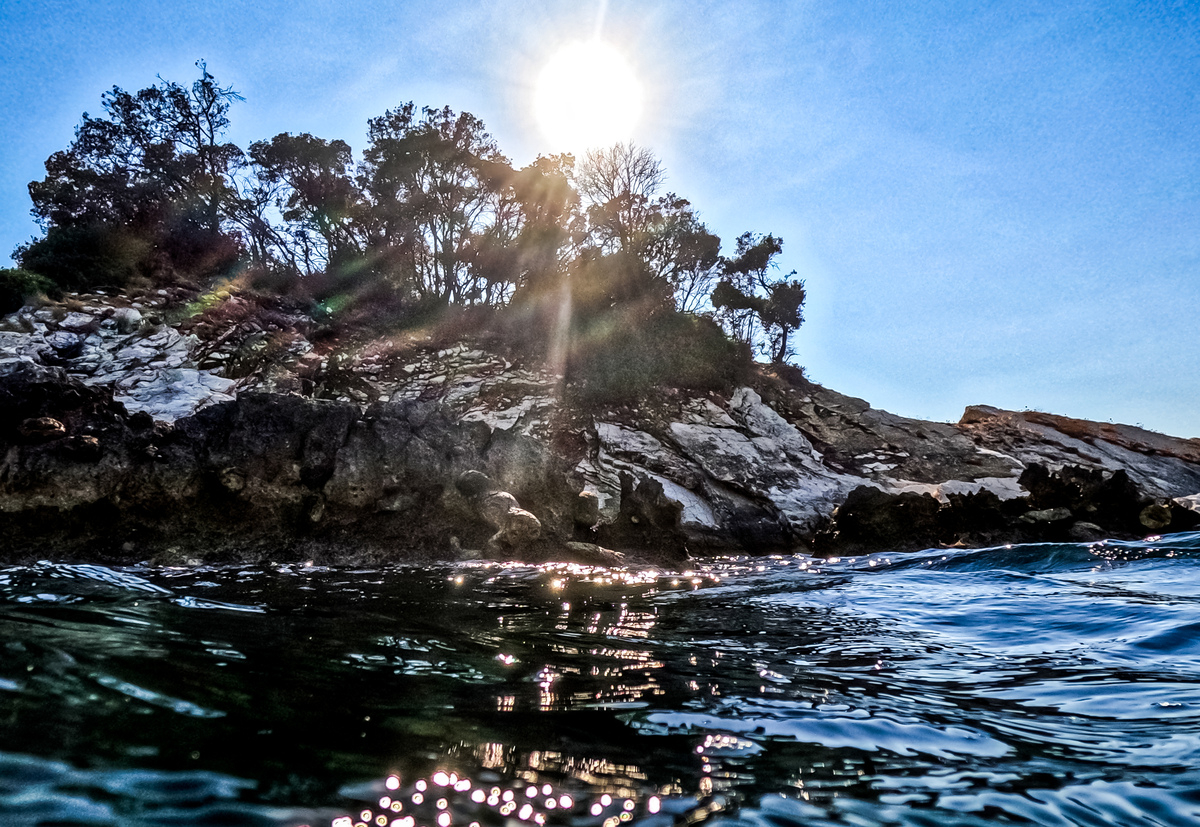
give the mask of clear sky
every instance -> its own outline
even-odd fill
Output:
[[[786,240],[781,265],[808,280],[809,300],[797,358],[815,381],[901,414],[955,421],[965,405],[977,403],[1131,423],[1182,436],[1200,433],[1200,4],[1141,2],[796,2],[672,0],[506,0],[107,2],[0,0],[0,255],[34,234],[25,184],[42,176],[42,160],[69,143],[82,111],[100,112],[100,94],[115,84],[134,91],[163,78],[189,83],[197,59],[247,98],[232,111],[231,138],[241,145],[288,130],[342,139],[361,150],[368,118],[404,101],[470,111],[483,119],[512,160],[525,164],[548,147],[534,120],[531,85],[560,44],[596,32],[622,51],[645,87],[645,115],[632,137],[663,158],[671,189],[692,200],[706,222],[728,242],[745,230],[776,233]]]

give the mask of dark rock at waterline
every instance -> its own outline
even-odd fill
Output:
[[[1190,531],[1200,525],[1200,514],[1172,501],[1156,501],[1144,494],[1122,469],[1110,474],[1070,465],[1054,472],[1036,463],[1026,468],[1019,482],[1030,494],[1004,501],[988,490],[966,495],[950,495],[944,504],[927,494],[891,493],[865,486],[855,489],[834,513],[829,525],[813,539],[818,554],[844,554],[954,546],[981,546],[1012,542],[1091,542],[1108,537],[1139,537],[1149,533]]]
[[[597,542],[606,547],[653,550],[654,555],[670,559],[684,559],[687,555],[687,538],[681,527],[682,506],[666,496],[662,484],[653,479],[637,480],[630,474],[622,474],[620,478],[621,486],[621,499],[620,510],[615,520],[592,532]]]
[[[622,559],[605,545],[634,548],[656,563],[682,559],[686,551],[678,530],[679,508],[650,483],[633,484],[625,505],[629,528],[597,534],[598,502],[570,478],[570,464],[531,438],[460,420],[438,402],[410,400],[372,405],[365,413],[353,404],[250,392],[170,424],[126,412],[108,393],[84,386],[55,369],[21,363],[5,366],[0,385],[0,421],[20,423],[0,432],[3,466],[0,470],[0,530],[6,538],[2,559],[9,562],[47,557],[130,562],[146,559],[213,562],[297,558],[334,562],[445,558],[467,548],[501,559],[573,559],[597,564]]]
[[[476,558],[677,564],[696,553],[848,553],[1050,540],[1078,542],[1189,530],[1200,524],[1200,514],[1181,505],[1200,485],[1200,471],[1184,456],[1192,447],[1159,439],[1150,454],[1132,452],[1150,437],[1120,433],[1131,447],[1090,446],[1013,414],[981,409],[960,426],[904,420],[815,386],[742,388],[732,396],[680,400],[674,409],[619,421],[611,410],[574,418],[568,426],[525,427],[504,414],[472,418],[433,392],[401,395],[363,407],[352,402],[248,391],[170,422],[123,408],[110,385],[83,384],[56,367],[18,360],[0,362],[0,558],[8,562],[52,557],[130,563],[138,560],[236,562],[266,558],[351,562]],[[1064,455],[1093,464],[1062,463]]]
[[[938,514],[941,504],[931,495],[908,492],[892,494],[870,486],[859,486],[850,492],[845,501],[834,513],[835,535],[824,542],[826,547],[836,544],[844,548],[907,550],[916,547],[925,547],[936,542],[940,534]]]

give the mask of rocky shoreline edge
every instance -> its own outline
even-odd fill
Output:
[[[642,406],[583,410],[565,403],[562,378],[546,367],[517,365],[485,343],[411,336],[402,343],[325,344],[307,339],[309,321],[281,307],[225,295],[221,314],[193,314],[173,323],[167,310],[180,299],[164,289],[139,301],[93,293],[15,312],[0,322],[0,563],[40,560],[174,564],[310,560],[328,564],[478,559],[681,565],[692,555],[807,552],[825,556],[1025,542],[1087,542],[1194,530],[1200,523],[1200,440],[1173,438],[1139,428],[977,406],[955,424],[901,418],[810,382],[797,371],[762,367],[747,385],[728,394],[671,392]]]

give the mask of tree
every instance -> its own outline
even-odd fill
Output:
[[[352,153],[349,145],[340,140],[328,141],[305,133],[298,135],[282,133],[267,141],[254,142],[249,149],[249,156],[254,166],[256,184],[254,205],[265,204],[273,208],[281,221],[279,228],[271,227],[263,237],[290,269],[299,274],[308,275],[362,257],[363,247],[358,219],[361,209],[360,193],[353,177]],[[254,215],[263,216],[261,210],[254,210]]]
[[[619,143],[610,148],[590,151],[581,165],[577,176],[580,192],[588,204],[587,214],[593,243],[604,253],[623,256],[649,279],[665,282],[673,293],[677,310],[694,313],[701,310],[719,276],[720,239],[701,222],[688,201],[673,193],[657,194],[664,180],[661,164],[648,149]]]
[[[618,143],[607,149],[589,150],[578,170],[577,183],[580,192],[588,204],[588,214],[599,246],[606,252],[641,253],[638,248],[651,224],[656,210],[654,197],[664,180],[661,164],[649,150],[630,143]]]
[[[803,323],[802,307],[806,299],[805,282],[789,278],[795,275],[793,271],[781,279],[771,277],[768,272],[775,267],[774,258],[782,252],[783,240],[772,235],[756,236],[748,232],[738,238],[734,257],[724,262],[721,281],[713,291],[711,299],[718,320],[730,335],[748,344],[756,346],[775,362],[782,362],[794,354],[789,335]]]
[[[515,172],[505,164],[484,165],[483,172],[488,187],[496,196],[496,207],[491,225],[477,235],[472,246],[471,269],[489,282],[511,281],[523,301],[553,291],[561,282],[566,263],[574,251],[571,241],[577,233],[579,196],[571,185],[569,177],[575,161],[571,155],[540,156],[529,166]]]
[[[720,275],[720,238],[708,230],[692,209],[688,201],[669,193],[665,197],[656,201],[651,223],[641,244],[642,253],[651,272],[669,283],[675,299],[676,308],[683,312],[696,313],[701,311]]]
[[[242,98],[230,88],[219,86],[202,61],[197,62],[202,75],[189,87],[166,81],[133,94],[116,87],[102,96],[103,118],[85,114],[69,149],[54,153],[46,162],[47,178],[29,184],[34,214],[47,232],[48,249],[38,250],[39,241],[25,249],[35,261],[49,251],[69,246],[54,235],[113,233],[141,238],[171,266],[192,269],[216,266],[236,254],[237,240],[223,230],[236,194],[230,176],[242,160],[241,149],[222,140],[231,103]]]
[[[509,165],[480,120],[470,114],[424,108],[419,119],[413,104],[405,104],[369,121],[369,143],[359,175],[359,183],[367,199],[369,249],[397,281],[406,285],[418,297],[462,304],[496,301],[507,290],[502,283],[490,282],[470,266],[472,246],[495,225],[501,205],[494,187],[498,168]]]

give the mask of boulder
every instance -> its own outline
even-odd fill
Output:
[[[1159,532],[1171,525],[1172,519],[1171,509],[1166,505],[1159,503],[1152,503],[1141,510],[1138,516],[1139,523],[1151,532]]]
[[[110,317],[115,324],[117,332],[122,335],[128,335],[137,331],[141,326],[143,319],[139,310],[132,307],[122,307],[116,309]]]
[[[1080,521],[1073,524],[1068,531],[1068,535],[1071,540],[1075,542],[1086,543],[1091,543],[1106,539],[1108,535],[1103,528],[1093,523],[1084,521]]]
[[[28,442],[44,442],[66,436],[66,429],[61,421],[48,416],[25,419],[18,428],[18,433]]]
[[[937,546],[941,534],[938,515],[941,504],[933,496],[913,492],[889,493],[875,487],[866,485],[855,488],[833,514],[833,534],[823,539],[822,550],[860,553],[871,551],[899,551]]]

